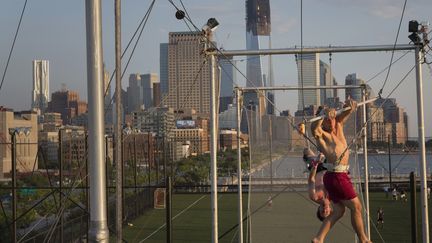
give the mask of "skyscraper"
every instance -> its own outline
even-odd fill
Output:
[[[337,83],[334,76],[332,75],[331,71],[331,67],[326,63],[320,60],[320,85],[322,86],[326,86],[337,85]],[[337,89],[322,89],[320,93],[321,97],[320,104],[325,104],[329,103],[326,101],[334,99],[331,99],[337,97]]]
[[[147,109],[154,106],[154,95],[153,91],[155,83],[159,83],[157,74],[153,73],[149,74],[131,74],[129,80],[129,87],[127,88],[128,96],[128,101],[129,113],[138,110],[142,107]]]
[[[166,95],[168,92],[168,43],[161,43],[160,46],[160,75],[159,73],[160,79],[160,92],[162,96]]]
[[[352,97],[350,98],[359,102],[362,100],[362,90],[359,88],[348,88],[346,89],[345,90],[345,98]],[[354,74],[348,74],[345,79],[345,85],[360,85],[365,83],[363,79],[358,78],[356,73],[352,73]]]
[[[155,84],[159,84],[158,75],[155,73],[151,73],[147,74],[141,75],[141,79],[143,84],[143,103],[145,108],[149,108],[154,106],[154,96]]]
[[[260,40],[259,36],[266,36],[268,39],[270,49],[271,46],[271,41],[270,37],[271,31],[270,8],[269,0],[246,0],[246,50],[260,50]],[[269,80],[264,80],[262,61],[260,56],[247,56],[246,74],[247,78],[246,87],[273,86],[273,79],[271,63],[271,59],[269,59],[269,72],[268,76]],[[265,111],[266,102],[260,101],[258,100],[265,97],[253,92],[249,93],[245,93],[245,101],[259,106],[259,111],[264,113]],[[274,102],[274,94],[270,92],[265,95]],[[269,109],[268,111],[274,113],[273,109]]]
[[[205,55],[203,55],[204,43],[202,40],[203,36],[202,32],[169,32],[168,59],[168,93],[162,98],[163,104],[176,110],[185,109],[194,109],[202,117],[208,117],[210,113],[210,87],[211,71],[210,62],[206,61]]]
[[[320,86],[320,68],[319,53],[313,53],[311,54],[304,54],[296,56],[296,60],[298,72],[298,86]],[[321,93],[319,89],[315,90],[298,90],[298,110],[302,110],[306,107],[313,105],[314,106],[319,106],[321,103]]]
[[[33,83],[32,104],[31,108],[39,109],[43,113],[47,109],[49,100],[49,60],[33,60]]]
[[[109,73],[105,68],[105,64],[104,66],[103,86],[104,98],[104,104],[105,120],[105,124],[108,125],[113,123],[113,112],[112,108],[113,106],[111,102],[112,95],[110,81],[110,77]]]
[[[63,120],[63,124],[71,124],[73,118],[87,112],[87,104],[85,101],[81,101],[77,92],[64,89],[63,90],[57,91],[52,94],[52,100],[49,102],[47,111],[61,113],[61,119]]]
[[[236,77],[235,75],[236,73],[234,70],[234,65],[232,57],[230,57],[227,59],[220,57],[219,61],[221,79],[220,96],[220,105],[219,112],[222,112],[228,109],[228,105],[233,103],[233,90]]]
[[[135,73],[137,74],[130,74],[129,79],[129,85],[127,88],[127,98],[128,110],[125,112],[130,113],[139,109],[142,104],[142,99],[143,93],[142,95],[141,77],[139,73]]]

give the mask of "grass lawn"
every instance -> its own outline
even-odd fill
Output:
[[[252,242],[309,242],[318,229],[321,223],[315,218],[316,206],[307,197],[306,193],[286,192],[274,198],[271,207],[265,203],[270,194],[265,193],[256,193],[251,195],[251,207],[253,211],[264,205],[266,205],[251,216]],[[175,194],[173,198],[173,242],[211,242],[211,225],[210,194]],[[385,228],[379,230],[382,240],[373,226],[371,228],[373,242],[411,242],[410,229],[410,204],[399,201],[392,201],[390,198],[386,199],[384,193],[370,193],[371,217],[375,224],[376,218],[376,212],[379,206],[383,207],[385,214]],[[124,226],[124,238],[129,242],[166,242],[165,211],[153,209],[148,211],[141,217],[132,222],[132,226]],[[237,242],[237,230],[228,231],[237,223],[237,194],[218,193],[218,204],[219,236],[226,235],[218,242]],[[326,242],[354,243],[354,233],[351,227],[349,210],[344,217],[332,230],[328,236]],[[244,194],[244,215],[246,215],[247,194]],[[244,225],[245,237],[248,225],[245,220]],[[419,211],[419,218],[422,218]]]
[[[411,229],[410,198],[410,194],[407,192],[408,202],[404,202],[399,200],[395,201],[391,199],[391,194],[387,199],[384,193],[372,193],[370,196],[370,214],[374,224],[376,224],[378,207],[382,207],[384,210],[384,227],[377,230],[371,223],[371,237],[373,242],[396,242],[400,243],[411,242]],[[422,236],[421,234],[422,230],[421,217],[420,196],[418,191],[417,194],[417,205],[418,211],[417,215],[418,221],[418,236],[417,238],[418,242],[422,242]],[[429,214],[429,218],[431,218],[431,200],[428,201]],[[429,222],[429,232],[431,232],[431,225]]]

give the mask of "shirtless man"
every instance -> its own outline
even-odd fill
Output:
[[[303,160],[308,164],[308,168],[310,172],[308,180],[308,191],[310,199],[315,202],[319,204],[317,211],[317,218],[322,221],[329,216],[332,210],[330,205],[330,201],[328,197],[328,194],[324,186],[323,178],[327,170],[322,164],[324,156],[321,154],[317,157],[310,149],[306,148],[304,151],[304,155]]]
[[[329,194],[330,199],[333,203],[333,212],[326,218],[321,226],[319,231],[312,242],[319,243],[323,242],[327,234],[333,225],[344,215],[345,207],[349,208],[351,212],[351,223],[361,243],[365,243],[370,242],[365,234],[362,217],[362,206],[353,187],[350,179],[348,175],[349,152],[347,148],[347,143],[344,135],[343,126],[351,113],[355,111],[357,105],[355,101],[348,99],[345,103],[345,107],[348,106],[352,108],[336,117],[336,110],[327,108],[323,111],[325,111],[326,118],[312,123],[311,126],[312,133],[317,141],[319,149],[325,156],[328,164],[334,168],[328,168],[328,172],[324,175],[324,184]]]

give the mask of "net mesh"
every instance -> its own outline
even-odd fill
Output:
[[[293,124],[297,124],[302,121],[303,117],[278,116],[262,114],[256,108],[246,109],[248,127],[249,131],[250,163],[248,183],[247,189],[249,193],[248,197],[249,201],[247,216],[248,216],[247,227],[249,242],[285,242],[288,238],[292,242],[307,242],[315,235],[321,224],[316,215],[318,205],[309,199],[307,191],[307,180],[309,173],[303,160],[303,149],[309,146],[315,152],[317,151],[314,145],[308,142],[293,128]],[[354,242],[354,234],[350,223],[349,214],[346,214],[328,235],[327,240],[331,242]],[[354,113],[346,123],[344,131],[349,145],[354,138],[356,131],[357,114]],[[357,167],[356,158],[351,153],[350,160],[352,177],[354,185],[360,185],[356,178],[360,178],[358,172],[353,169]],[[310,134],[310,126],[306,125],[307,134],[314,143],[315,141]],[[356,148],[354,143],[351,150]],[[360,187],[355,189],[359,191]]]

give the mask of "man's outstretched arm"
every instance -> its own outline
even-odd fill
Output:
[[[344,124],[349,117],[351,113],[352,113],[356,110],[357,104],[356,100],[348,99],[345,102],[344,108],[345,107],[350,107],[352,108],[348,110],[343,112],[339,115],[336,117],[336,121],[341,124]]]

